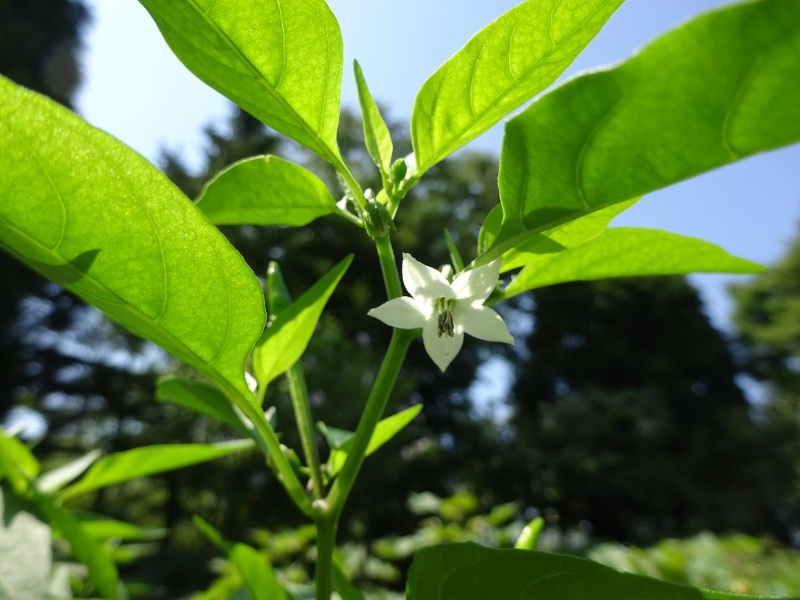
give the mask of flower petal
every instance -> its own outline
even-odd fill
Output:
[[[452,288],[459,300],[463,300],[469,303],[483,303],[489,296],[498,282],[502,259],[498,258],[490,263],[461,273],[453,281]]]
[[[403,282],[407,290],[415,300],[433,302],[439,298],[453,299],[457,298],[449,283],[440,272],[414,259],[410,254],[404,253],[402,267]]]
[[[438,325],[434,320],[430,320],[423,328],[423,342],[427,353],[443,373],[459,352],[463,344],[464,334],[462,330],[457,327],[452,337],[446,334],[438,336]]]
[[[453,311],[454,322],[467,333],[482,340],[514,344],[514,340],[503,320],[493,309],[483,306],[469,306],[458,302]]]
[[[432,320],[432,313],[433,307],[418,303],[408,297],[400,297],[386,302],[378,307],[372,309],[366,314],[380,320],[390,326],[403,329],[412,329],[423,327],[427,321]]]

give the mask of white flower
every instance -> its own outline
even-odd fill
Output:
[[[501,263],[500,259],[457,275],[452,284],[438,271],[419,262],[408,254],[404,254],[402,266],[403,283],[412,297],[402,297],[391,300],[367,313],[393,327],[404,329],[422,328],[425,350],[443,372],[460,350],[466,333],[483,340],[509,343],[513,344],[514,340],[500,316],[492,308],[482,306],[493,290],[498,280]]]

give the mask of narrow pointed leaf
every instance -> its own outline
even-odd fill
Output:
[[[268,384],[300,359],[314,331],[325,304],[352,261],[352,256],[348,256],[334,267],[308,290],[287,308],[278,313],[259,341],[254,351],[253,366],[260,389],[265,389]]]
[[[218,389],[205,383],[197,381],[192,381],[172,376],[166,376],[158,380],[156,390],[156,399],[174,403],[227,424],[243,433],[247,433],[228,398]]]
[[[365,456],[369,456],[389,441],[403,429],[410,424],[423,408],[421,404],[415,405],[382,420],[378,423],[370,439]],[[339,473],[344,465],[349,449],[352,445],[353,436],[342,443],[331,452],[327,465],[328,475],[332,477]]]
[[[445,228],[444,233],[446,242],[453,267],[456,273],[459,273],[464,270],[464,262],[454,240],[449,230]]]
[[[73,554],[77,560],[87,567],[90,579],[102,597],[107,600],[124,600],[127,595],[120,581],[116,567],[110,555],[102,545],[85,530],[82,523],[71,513],[55,502],[53,498],[43,494],[35,494],[34,500],[38,507],[47,517],[51,525],[69,542]]]
[[[594,211],[636,197],[750,155],[800,141],[800,3],[793,0],[760,0],[738,4],[706,14],[667,34],[618,67],[582,76],[544,96],[507,124],[503,147],[499,181],[504,220],[492,252],[497,255],[526,237]]]
[[[121,483],[135,479],[213,460],[254,447],[251,440],[240,440],[211,445],[199,444],[167,445],[151,445],[108,455],[97,461],[79,481],[60,492],[59,497],[64,500],[105,487]]]
[[[207,538],[226,554],[239,571],[246,586],[254,600],[282,600],[287,596],[279,583],[277,577],[266,556],[247,544],[230,542],[224,539],[216,529],[199,517],[195,516],[193,520],[195,524]]]
[[[129,523],[91,514],[77,513],[76,517],[80,520],[83,529],[88,535],[97,540],[103,542],[110,540],[141,541],[153,541],[164,537],[170,530],[159,528],[144,528]]]
[[[720,247],[697,239],[657,230],[630,228],[612,228],[605,231],[593,239],[575,248],[552,254],[529,254],[525,256],[525,266],[503,291],[503,296],[507,298],[527,290],[569,281],[584,281],[618,277],[685,274],[696,272],[755,273],[765,270],[762,266],[747,260],[730,255]]]
[[[705,598],[746,599],[756,600],[756,596],[742,596],[709,592],[686,586],[621,572],[583,558],[529,550],[487,548],[473,543],[457,543],[424,548],[416,553],[409,574],[407,589],[407,600],[484,600],[489,597],[519,600],[561,600],[570,599],[593,600],[629,599],[644,600],[701,600]]]
[[[17,492],[22,494],[28,487],[28,482],[33,479],[39,474],[40,464],[25,444],[15,437],[9,436],[0,426],[0,482],[4,477],[8,478]]]
[[[178,0],[139,0],[151,15],[172,51],[196,76],[271,127],[303,144],[330,162],[340,161],[336,140],[343,61],[343,44],[338,23],[324,0]]]
[[[529,0],[513,8],[479,32],[424,83],[416,99],[411,119],[412,139],[419,172],[424,171],[488,129],[556,80],[596,35],[623,0]]]
[[[388,127],[380,113],[379,109],[370,92],[359,63],[355,60],[354,67],[366,145],[368,152],[384,178],[389,178],[391,171],[391,163],[393,151],[393,145]]]
[[[196,201],[198,207],[213,224],[220,225],[237,225],[241,224],[302,226],[317,218],[337,211],[336,202],[325,184],[315,175],[302,167],[274,156],[267,155],[243,160],[223,170],[210,181]]]
[[[0,225],[0,246],[51,280],[71,290],[134,333],[156,343],[229,388],[249,396],[242,365],[265,323],[263,294],[256,278],[238,253],[162,173],[136,153],[53,102],[0,77]]]
[[[342,600],[365,600],[365,597],[350,580],[337,560],[333,560],[332,581],[334,589],[338,593]]]
[[[61,466],[46,472],[41,475],[36,482],[36,486],[39,491],[47,493],[51,493],[60,490],[67,484],[75,479],[88,469],[102,454],[99,450],[93,450],[76,459],[69,462]]]

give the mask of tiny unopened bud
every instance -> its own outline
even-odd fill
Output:
[[[406,163],[405,159],[401,158],[396,161],[392,166],[391,172],[392,176],[392,182],[396,185],[403,181],[408,171],[408,167]]]
[[[389,213],[384,205],[373,199],[369,199],[364,208],[364,223],[367,233],[374,239],[386,237],[389,233],[395,229],[395,225]]]

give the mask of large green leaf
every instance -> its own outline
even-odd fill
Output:
[[[488,548],[472,543],[437,545],[416,552],[408,577],[407,596],[408,600],[483,600],[490,598],[521,600],[701,600],[705,598],[723,598],[730,600],[756,597],[706,593],[691,587],[669,583],[641,576],[623,573],[582,558],[527,550],[501,550]]]
[[[79,481],[60,492],[59,497],[64,500],[104,487],[121,483],[139,478],[217,459],[252,447],[252,440],[242,440],[211,445],[200,444],[170,445],[151,445],[108,455],[97,461]]]
[[[333,163],[340,161],[336,139],[343,61],[343,45],[339,25],[326,3],[320,0],[139,0],[150,13],[169,46],[186,67],[202,80],[274,129],[298,141]]]
[[[195,516],[193,520],[196,526],[216,545],[227,554],[232,563],[237,567],[253,600],[282,600],[287,596],[279,583],[276,575],[265,555],[248,545],[241,543],[236,543],[225,540],[216,529],[199,517]]]
[[[213,224],[237,225],[241,224],[302,226],[317,218],[337,211],[336,202],[325,184],[315,175],[302,167],[274,156],[269,155],[246,159],[236,163],[217,174],[207,185],[196,202],[200,209]]]
[[[762,0],[740,4],[704,15],[667,34],[618,67],[585,75],[542,97],[507,125],[502,153],[499,183],[504,216],[501,230],[485,262],[534,234],[594,211],[629,199],[761,151],[800,141],[800,3],[795,0]]]
[[[695,272],[754,273],[763,272],[763,267],[750,261],[730,255],[720,247],[700,240],[658,230],[631,228],[612,228],[605,231],[590,241],[571,249],[553,253],[528,254],[518,257],[525,266],[503,291],[503,296],[507,298],[528,290],[564,282],[580,280],[584,281],[618,277],[685,274]]]
[[[510,10],[479,32],[424,83],[417,96],[411,119],[412,139],[419,172],[424,171],[488,129],[556,80],[594,37],[624,0],[529,0]]]
[[[133,332],[156,343],[228,387],[248,395],[242,365],[265,323],[263,295],[257,279],[234,248],[156,168],[130,149],[53,102],[0,77],[0,231],[0,246],[50,279],[71,290]]]
[[[253,359],[253,367],[262,393],[270,382],[288,369],[300,359],[314,331],[325,304],[352,261],[352,255],[339,262],[339,263],[295,301],[276,315],[255,348]]]

